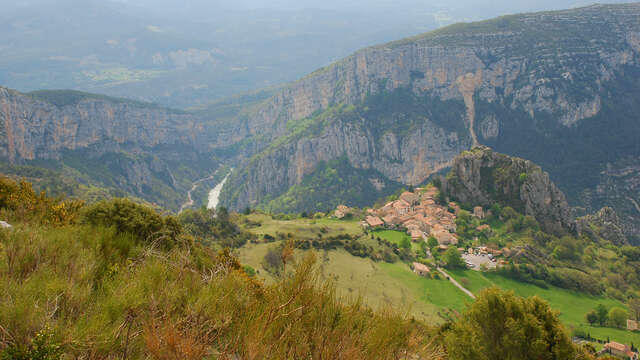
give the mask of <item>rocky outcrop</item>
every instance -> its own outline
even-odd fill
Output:
[[[598,181],[595,186],[584,191],[581,195],[581,209],[583,214],[596,212],[601,207],[615,209],[615,223],[620,226],[628,241],[634,244],[640,244],[640,157],[623,157],[617,161],[606,164],[604,168],[598,175]]]
[[[145,104],[91,96],[67,105],[59,106],[4,88],[0,88],[0,158],[13,163],[28,160],[60,158],[61,151],[103,147],[105,151],[113,151],[122,146],[141,148],[152,148],[156,146],[183,144],[193,145],[206,143],[202,123],[194,116]]]
[[[619,219],[615,211],[609,207],[604,207],[595,214],[585,216],[577,219],[577,230],[579,234],[583,234],[588,236],[594,241],[600,238],[607,240],[618,246],[628,244],[626,236],[625,236]]]
[[[510,206],[523,214],[533,216],[545,231],[552,232],[556,234],[575,230],[575,224],[572,218],[569,206],[564,195],[551,181],[548,174],[538,166],[529,161],[497,153],[486,147],[482,146],[464,152],[454,160],[449,174],[442,182],[442,190],[444,194],[462,203],[488,207],[496,203],[505,206]]]

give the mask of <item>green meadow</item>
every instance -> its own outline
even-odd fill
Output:
[[[456,270],[449,272],[453,277],[469,290],[476,294],[483,289],[493,286],[512,291],[516,294],[523,297],[538,296],[548,301],[551,306],[560,313],[560,319],[571,329],[582,329],[593,337],[604,340],[608,338],[615,341],[628,344],[640,344],[640,334],[620,329],[606,327],[590,326],[585,319],[585,314],[594,309],[601,303],[609,309],[614,306],[625,308],[624,304],[616,300],[601,296],[593,296],[550,286],[546,289],[530,284],[515,281],[493,273],[485,273],[469,270]]]

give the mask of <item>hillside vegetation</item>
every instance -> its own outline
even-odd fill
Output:
[[[0,180],[0,216],[14,225],[0,232],[0,359],[105,359],[109,358],[198,359],[276,359],[289,358],[392,359],[409,358],[432,359],[459,359],[460,344],[447,340],[460,333],[467,339],[483,339],[492,331],[473,318],[474,308],[463,318],[454,317],[443,326],[436,328],[389,308],[373,311],[361,301],[338,296],[334,283],[323,280],[313,252],[299,257],[288,242],[279,253],[282,269],[271,283],[263,283],[253,276],[254,270],[241,264],[229,251],[222,249],[223,239],[252,237],[230,221],[237,215],[219,213],[211,219],[205,210],[177,218],[160,214],[149,208],[124,199],[113,199],[86,206],[82,202],[51,198],[34,192],[28,182],[17,183],[5,178]],[[539,299],[525,300],[494,289],[480,295],[480,299],[497,298],[516,309],[530,303],[537,304],[538,312],[527,316],[528,320],[547,319],[546,330],[535,332],[533,345],[499,341],[504,350],[525,358],[543,356],[548,359],[589,358],[584,351],[573,346],[555,314]],[[533,326],[516,311],[504,318],[512,330]],[[467,359],[490,359],[484,350]],[[550,350],[540,347],[538,343],[548,344]]]
[[[437,358],[438,348],[431,340],[433,329],[389,311],[373,312],[359,302],[339,302],[332,285],[318,280],[313,256],[302,259],[275,284],[265,285],[250,277],[230,253],[198,244],[195,238],[184,233],[178,219],[160,215],[150,209],[125,200],[111,200],[84,208],[81,203],[58,201],[32,192],[28,183],[16,184],[4,179],[1,185],[1,215],[15,226],[0,232],[1,273],[0,320],[0,349],[3,359],[31,358],[37,353],[46,353],[46,359],[59,358],[59,354],[77,358],[142,358],[145,354],[157,359],[200,359],[210,355],[216,358],[298,358],[302,357],[359,358],[394,358],[407,351],[425,358]]]

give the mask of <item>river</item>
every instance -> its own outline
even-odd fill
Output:
[[[222,181],[218,184],[209,192],[207,209],[214,209],[218,206],[220,194],[223,187],[227,181],[233,170],[232,168]]]

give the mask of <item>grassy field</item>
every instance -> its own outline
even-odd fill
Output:
[[[286,234],[290,233],[295,234],[296,238],[303,239],[314,239],[320,234],[326,237],[342,234],[357,235],[365,235],[358,220],[341,220],[325,218],[319,219],[310,219],[302,218],[291,220],[275,220],[269,215],[255,213],[245,216],[249,221],[260,224],[260,226],[254,227],[247,227],[248,231],[260,236],[267,234],[275,237],[277,233],[282,233]]]
[[[355,257],[343,250],[334,250],[330,251],[315,251],[318,261],[318,265],[323,278],[333,280],[340,295],[346,297],[361,297],[363,301],[374,308],[390,306],[396,309],[406,310],[408,314],[424,320],[430,323],[440,323],[444,320],[439,314],[449,307],[458,311],[462,309],[466,300],[465,296],[448,281],[422,278],[413,273],[407,264],[399,262],[391,264],[382,262],[375,262],[367,258]],[[268,249],[273,246],[278,246],[279,242],[265,244],[249,244],[236,251],[241,263],[250,265],[257,270],[257,275],[267,283],[272,283],[275,279],[261,265],[262,260]],[[305,251],[298,251],[295,258],[301,258],[305,255]]]
[[[400,262],[391,264],[387,263],[380,263],[379,267],[384,270],[386,274],[407,288],[411,289],[411,295],[419,301],[432,304],[436,306],[440,309],[452,309],[460,312],[470,300],[470,298],[448,281],[443,279],[437,280],[422,277],[418,276],[412,272],[408,265]]]
[[[477,293],[487,287],[495,286],[514,291],[517,295],[525,297],[538,296],[548,301],[552,308],[560,312],[560,318],[570,329],[581,329],[597,338],[605,340],[609,338],[618,342],[640,344],[640,334],[620,329],[589,326],[585,319],[585,314],[601,303],[608,308],[615,306],[625,308],[624,304],[616,300],[600,296],[591,296],[551,286],[547,289],[509,279],[496,274],[467,270],[449,271],[452,276],[471,291]]]
[[[413,251],[416,251],[420,249],[419,243],[415,242],[412,242],[410,236],[404,232],[395,230],[377,230],[373,232],[374,236],[379,237],[390,242],[400,246],[403,239],[407,238],[411,242]]]
[[[469,300],[461,291],[445,280],[436,280],[419,277],[412,272],[407,264],[399,262],[391,264],[352,256],[342,249],[337,251],[316,251],[323,277],[333,279],[340,294],[348,297],[361,296],[365,302],[374,307],[387,306],[405,309],[412,315],[436,323],[444,321],[442,315],[448,310],[461,311]],[[621,302],[608,298],[590,296],[554,287],[546,289],[508,279],[496,274],[465,270],[449,271],[452,276],[472,292],[477,293],[485,288],[494,286],[513,291],[520,296],[539,296],[548,301],[553,308],[559,311],[561,320],[571,329],[581,329],[597,338],[605,340],[609,337],[613,340],[629,344],[640,344],[640,335],[620,329],[593,327],[589,326],[584,319],[585,314],[601,303],[609,308],[616,306],[625,307]],[[270,215],[252,214],[246,218],[254,223],[260,223],[260,226],[248,226],[247,230],[260,236],[267,234],[274,236],[278,233],[292,233],[298,238],[314,239],[320,232],[325,236],[333,236],[341,234],[364,235],[358,221],[346,221],[331,219],[311,219],[273,220]],[[238,255],[242,263],[250,265],[256,269],[259,276],[268,283],[274,280],[270,274],[262,268],[261,262],[270,246],[278,246],[279,242],[265,244],[248,244],[238,250]],[[397,244],[407,235],[399,231],[382,230],[374,232],[376,236]],[[361,241],[368,242],[370,237],[363,236]],[[304,252],[298,251],[297,256],[302,257]]]

